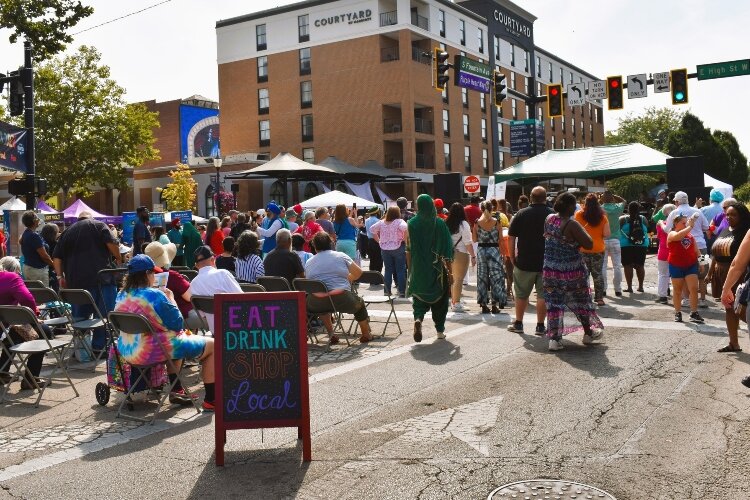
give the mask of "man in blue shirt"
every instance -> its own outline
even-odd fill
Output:
[[[368,241],[367,252],[369,256],[369,271],[375,271],[382,272],[383,263],[380,245],[375,239],[371,229],[374,224],[380,220],[380,211],[378,207],[375,207],[366,213],[370,216],[365,220],[365,225]]]

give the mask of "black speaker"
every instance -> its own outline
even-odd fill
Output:
[[[462,196],[461,183],[461,173],[445,173],[443,174],[434,174],[433,177],[435,198],[440,198],[443,200],[445,208],[449,208],[452,203],[461,201]]]
[[[667,180],[669,191],[685,191],[689,188],[703,187],[705,185],[704,180],[704,160],[702,156],[690,156],[686,157],[680,157],[670,158],[666,160],[667,176]]]
[[[702,198],[704,207],[710,203],[709,199],[711,188],[709,187],[688,187],[688,188],[679,189],[683,191],[688,195],[689,205],[692,206],[695,204],[697,198]],[[670,204],[672,201],[670,199]]]

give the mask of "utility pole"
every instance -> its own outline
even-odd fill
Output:
[[[24,66],[20,75],[24,88],[24,104],[25,108],[24,121],[24,125],[27,130],[26,134],[27,138],[26,144],[27,150],[27,166],[26,177],[28,189],[26,196],[26,210],[33,210],[36,205],[35,151],[34,128],[34,77],[32,53],[32,46],[30,40],[24,41]]]

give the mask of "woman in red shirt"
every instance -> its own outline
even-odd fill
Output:
[[[305,210],[303,213],[303,218],[304,222],[299,226],[295,232],[301,234],[305,241],[303,248],[306,252],[311,252],[311,241],[317,233],[323,230],[320,224],[315,221],[315,213],[309,210]]]
[[[208,222],[205,239],[205,244],[209,246],[215,255],[220,255],[223,251],[223,245],[224,235],[220,227],[220,220],[216,217],[211,217]]]
[[[681,305],[683,287],[687,286],[691,310],[690,321],[696,323],[704,323],[703,319],[698,313],[698,260],[700,253],[694,238],[690,233],[699,214],[688,218],[684,215],[678,215],[673,222],[673,230],[669,232],[667,239],[669,254],[668,260],[669,270],[673,288],[673,302],[675,311],[674,322],[682,322]]]

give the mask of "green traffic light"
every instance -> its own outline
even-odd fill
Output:
[[[675,93],[675,99],[678,101],[683,101],[684,99],[684,93],[680,91],[679,91]]]

